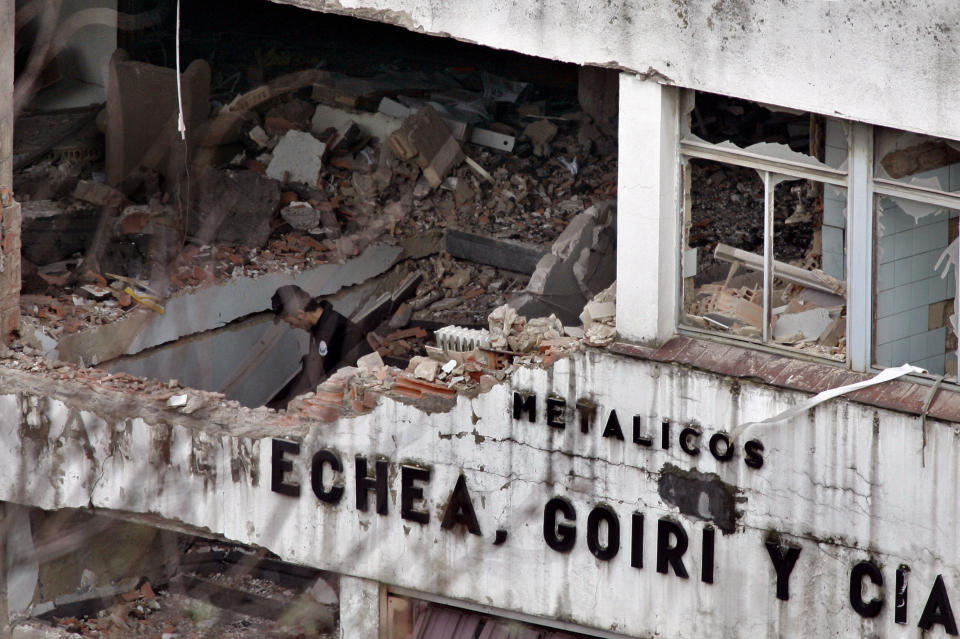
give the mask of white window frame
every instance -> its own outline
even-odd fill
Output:
[[[678,160],[681,167],[690,159],[702,159],[758,170],[764,183],[764,223],[763,346],[794,357],[813,357],[828,362],[839,362],[772,344],[769,339],[770,304],[773,260],[773,211],[771,175],[780,175],[795,179],[806,179],[846,188],[847,197],[846,220],[846,283],[847,289],[846,364],[855,371],[866,372],[879,367],[874,365],[873,348],[875,328],[874,305],[875,298],[874,281],[876,196],[883,195],[960,210],[960,196],[874,176],[874,126],[835,118],[846,125],[848,143],[847,170],[813,166],[708,143],[680,135]],[[683,332],[717,336],[714,332],[684,325],[683,277],[679,277],[676,311],[679,329]],[[680,209],[678,216],[680,245],[678,268],[682,268],[682,252],[686,250],[685,197],[681,197],[678,202]],[[744,343],[757,344],[748,338],[722,337]],[[686,122],[680,121],[680,131],[687,132]],[[680,118],[686,118],[686,109],[681,109]],[[692,101],[692,90],[685,98]],[[956,279],[960,290],[960,274]]]

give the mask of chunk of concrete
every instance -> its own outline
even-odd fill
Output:
[[[534,148],[534,154],[541,156],[546,155],[550,148],[549,144],[558,133],[558,129],[556,125],[547,120],[538,120],[531,123],[526,126],[523,133],[532,141]]]
[[[402,125],[404,119],[381,113],[372,113],[335,108],[320,103],[314,113],[311,123],[312,134],[319,135],[330,127],[339,130],[346,124],[352,121],[363,133],[384,141]]]
[[[100,206],[120,206],[126,201],[126,197],[118,190],[109,185],[89,180],[80,180],[77,184],[74,193],[74,198],[86,202]]]
[[[270,234],[270,221],[279,204],[281,195],[279,184],[247,170],[237,171],[210,169],[203,175],[201,194],[198,204],[199,214],[191,220],[191,232],[204,243],[219,242],[241,244],[245,246],[260,247],[266,244]]]
[[[170,146],[179,138],[177,127],[179,112],[177,94],[177,74],[175,70],[142,62],[129,61],[125,52],[118,50],[110,61],[107,92],[106,121],[106,171],[108,184],[117,186],[138,167],[142,166],[169,173]],[[211,74],[209,64],[202,60],[196,60],[187,67],[182,76],[184,120],[189,134],[200,133],[199,126],[206,120],[209,113],[209,86]],[[182,167],[182,156],[177,161]]]
[[[250,130],[248,134],[249,138],[262,149],[271,147],[272,137],[261,127],[257,125]]]
[[[588,299],[612,284],[616,275],[615,241],[616,233],[614,207],[612,203],[604,202],[592,207],[573,218],[567,227],[554,243],[549,254],[540,259],[532,275],[524,294],[514,298],[511,303],[517,305],[518,311],[529,317],[555,312],[564,323],[575,323]]]
[[[829,311],[822,308],[817,308],[797,313],[785,314],[779,316],[774,327],[773,335],[774,339],[796,334],[802,334],[804,339],[815,340],[829,328],[832,322]]]
[[[317,186],[321,169],[323,165],[323,156],[327,146],[309,133],[291,130],[282,137],[273,151],[272,158],[266,170],[267,176],[284,183],[289,182],[296,182],[306,184],[310,186]]]
[[[588,247],[592,244],[595,225],[595,217],[591,208],[584,212],[575,216],[557,238],[551,247],[551,253],[561,260],[566,260],[573,256],[579,256],[583,249]]]
[[[433,108],[428,106],[421,109],[406,119],[400,129],[389,137],[390,148],[401,158],[407,160],[414,159],[421,168],[424,176],[433,188],[438,188],[450,171],[464,160],[462,149],[447,124]]]

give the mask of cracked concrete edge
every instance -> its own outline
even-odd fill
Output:
[[[164,315],[159,315],[145,309],[137,309],[125,319],[62,337],[56,348],[47,354],[50,358],[76,364],[94,365],[124,355],[129,355],[191,335],[221,327],[243,317],[270,309],[270,297],[278,287],[287,284],[298,284],[314,296],[326,296],[384,273],[396,263],[402,253],[401,247],[378,244],[370,247],[360,255],[341,264],[323,264],[298,274],[270,273],[257,277],[238,278],[206,287],[181,291],[166,301]]]

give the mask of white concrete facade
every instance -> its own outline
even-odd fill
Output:
[[[385,398],[371,414],[327,424],[275,425],[264,411],[262,424],[223,430],[168,409],[164,418],[105,418],[67,398],[7,394],[0,396],[0,461],[7,470],[0,479],[0,499],[54,509],[66,507],[106,509],[211,532],[270,549],[282,558],[364,579],[625,636],[712,637],[779,637],[783,636],[914,637],[939,574],[947,597],[960,597],[958,509],[952,493],[960,466],[957,426],[928,421],[925,452],[919,418],[838,400],[821,405],[803,418],[746,433],[727,462],[721,440],[712,454],[709,440],[743,422],[766,417],[800,401],[803,395],[669,365],[592,352],[559,362],[550,370],[520,369],[510,382],[472,400],[462,397],[451,412],[431,414]],[[850,604],[851,572],[863,561],[873,561],[884,586],[861,574],[863,602],[884,601],[877,617],[865,619]],[[575,523],[561,508],[554,524],[576,526],[572,549],[553,548],[548,541],[565,533],[543,522],[553,498],[562,498],[575,512]],[[773,554],[789,559],[789,546],[801,549],[788,579],[789,599],[778,598]],[[480,533],[471,535],[467,509],[457,504],[449,529],[441,525],[462,476]],[[909,566],[905,624],[895,620],[894,587],[898,566]],[[380,507],[372,479],[368,490],[357,491],[357,456],[366,460],[368,477],[386,472]],[[514,392],[535,394],[536,416],[513,418]],[[581,428],[577,400],[589,400],[598,410],[587,434]],[[372,587],[359,587],[343,605],[371,607]],[[681,557],[684,579],[667,555],[685,534],[688,547]],[[312,475],[314,454],[330,450],[320,474]],[[550,396],[565,399],[567,410],[546,412]],[[943,636],[946,625],[934,618],[930,636]],[[610,543],[611,520],[619,523],[619,543]],[[611,425],[610,411],[616,411],[623,441]],[[762,443],[763,451],[746,452],[750,438]],[[662,422],[671,423],[666,449],[662,440]],[[747,463],[759,454],[764,462],[758,469]],[[368,498],[365,511],[356,504],[361,492]],[[276,453],[277,438],[293,447]]]

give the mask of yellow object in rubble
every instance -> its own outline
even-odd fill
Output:
[[[138,303],[160,314],[164,314],[166,310],[147,295],[138,295],[132,288],[128,286],[123,291],[129,295]]]

